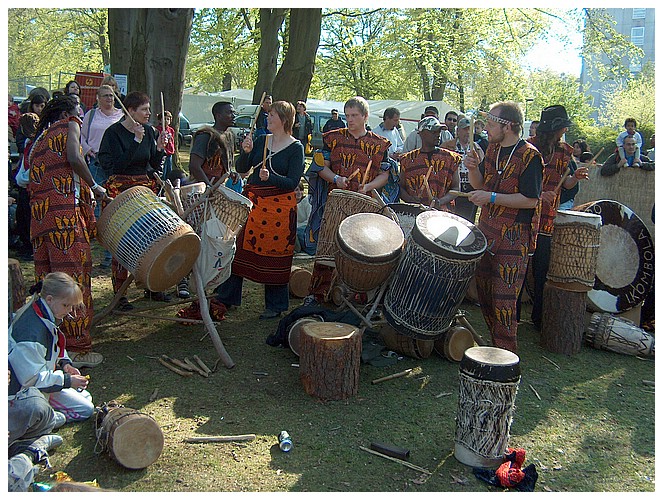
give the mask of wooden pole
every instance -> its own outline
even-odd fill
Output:
[[[474,138],[473,140],[474,134],[475,126],[474,119],[473,115],[470,119],[470,123],[469,144],[469,151],[473,151],[474,149]]]
[[[194,437],[186,438],[185,441],[187,443],[209,443],[228,442],[232,442],[239,441],[237,442],[250,441],[256,439],[256,434],[246,434],[244,435],[214,436],[198,437]]]

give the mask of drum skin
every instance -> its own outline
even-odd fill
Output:
[[[621,313],[640,305],[650,292],[654,279],[654,245],[649,231],[640,218],[627,206],[612,200],[601,200],[574,207],[574,210],[601,215],[602,222],[599,253],[598,251],[596,276],[593,288],[587,293],[588,305],[591,310],[599,312]]]

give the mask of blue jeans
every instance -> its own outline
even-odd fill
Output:
[[[216,288],[215,291],[218,300],[227,306],[240,306],[242,297],[243,277],[232,274],[230,278]],[[288,284],[280,285],[274,285],[264,284],[265,289],[264,293],[265,299],[265,309],[278,313],[287,311],[289,307],[289,297]]]
[[[165,182],[170,174],[172,170],[172,155],[168,155],[164,157],[162,171],[162,180]]]

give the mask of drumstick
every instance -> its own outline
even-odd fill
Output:
[[[602,147],[596,155],[588,162],[584,163],[585,164],[591,165],[594,164],[594,163],[600,154],[604,151],[604,147]]]
[[[352,179],[359,174],[360,174],[360,169],[358,168],[347,178],[347,182],[348,182]]]
[[[423,189],[426,188],[431,199],[433,198],[428,184],[428,180],[430,175],[432,171],[433,165],[431,164],[428,169],[421,186],[420,186],[418,195],[421,196]]]
[[[371,196],[377,201],[381,208],[385,208],[386,204],[376,189],[372,189],[371,192]]]
[[[474,123],[474,119],[473,115],[470,119],[470,123],[469,142],[469,151],[473,151],[474,149],[474,139],[473,141],[475,125]]]
[[[372,165],[372,158],[370,158],[363,176],[363,181],[360,185],[365,186],[367,181],[369,172]]]
[[[267,170],[266,167],[265,163],[267,158],[267,153],[269,140],[271,136],[273,135],[269,134],[265,136],[265,141],[263,153],[263,159],[264,159],[262,163],[261,170]]]
[[[250,130],[250,134],[252,137],[257,123],[257,119],[262,108],[262,105],[266,96],[266,92],[263,92],[261,99],[253,119],[252,124]]]
[[[564,174],[560,180],[554,191],[556,193],[558,193],[563,184],[566,179],[570,175],[571,171],[570,167],[567,167],[567,168]]]
[[[409,369],[390,375],[376,379],[371,382],[373,385],[381,382],[390,380],[398,378],[405,376],[410,373],[414,369]]]
[[[467,198],[471,197],[473,193],[471,192],[466,193],[461,191],[453,190],[449,190],[448,194],[454,195],[458,197],[463,197]]]
[[[126,108],[123,103],[118,94],[113,90],[114,95],[115,95],[117,100],[120,104],[126,116],[135,124],[139,123],[135,121]]]
[[[162,113],[162,129],[165,133],[166,128],[165,119],[165,110],[164,101],[163,92],[160,92],[161,107]]]

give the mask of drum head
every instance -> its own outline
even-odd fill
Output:
[[[422,247],[434,253],[457,259],[473,259],[479,257],[485,252],[487,244],[485,237],[478,227],[461,217],[450,213],[438,211],[425,211],[417,216],[415,225],[412,230],[411,237]]]
[[[644,301],[651,289],[654,278],[654,246],[650,233],[640,218],[630,209],[624,205],[611,200],[601,200],[576,207],[577,210],[599,215],[602,220],[600,244],[597,260],[596,275],[593,289],[587,292],[589,305],[593,310],[615,313],[620,313],[635,307]]]
[[[303,317],[295,321],[291,326],[288,333],[288,344],[293,353],[298,356],[300,355],[300,350],[301,342],[300,337],[302,326],[308,323],[317,323],[323,321],[322,317],[315,315],[311,316]]]
[[[156,421],[147,415],[139,413],[128,413],[135,410],[119,409],[110,412],[106,418],[111,420],[109,431],[109,447],[115,459],[123,466],[130,469],[142,469],[154,463],[159,457],[163,449],[164,441],[163,433]],[[120,410],[127,410],[122,414]]]
[[[341,222],[338,228],[337,239],[338,246],[348,254],[370,262],[389,262],[400,256],[404,243],[404,235],[399,225],[392,220],[380,214],[368,213],[359,213],[348,217]]]
[[[520,372],[519,357],[510,351],[501,348],[485,346],[471,347],[465,351],[460,364],[460,370],[468,375],[479,379],[500,382],[512,382],[518,380],[520,376]]]
[[[152,246],[145,255],[146,276],[142,277],[142,272],[138,272],[136,278],[145,283],[150,290],[157,292],[166,290],[174,286],[187,276],[193,267],[200,252],[201,239],[188,226],[178,229],[179,234],[171,238],[166,238]]]
[[[601,218],[599,215],[592,213],[569,210],[558,210],[554,222],[555,225],[564,224],[571,224],[575,223],[584,224],[588,224],[597,228],[598,229],[601,225]]]

